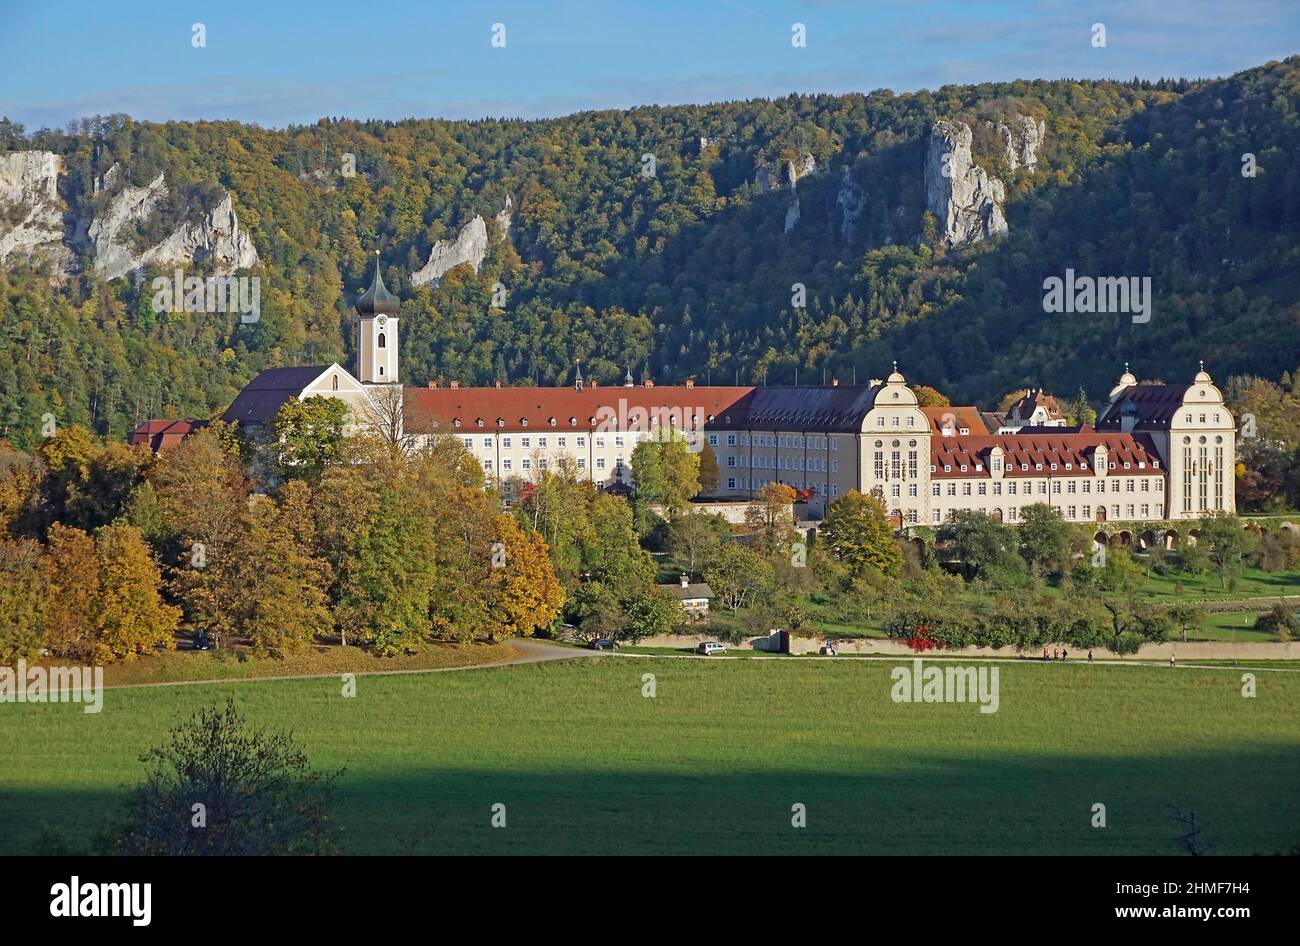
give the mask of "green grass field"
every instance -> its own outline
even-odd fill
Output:
[[[317,769],[347,768],[337,798],[348,850],[358,853],[921,853],[1176,854],[1179,829],[1169,807],[1195,810],[1212,853],[1268,853],[1300,844],[1300,673],[1259,670],[1258,697],[1242,698],[1240,670],[1001,663],[999,713],[982,715],[974,704],[893,704],[889,670],[905,661],[692,660],[604,657],[488,670],[360,678],[356,698],[342,698],[337,678],[111,690],[100,715],[85,715],[77,705],[0,705],[0,853],[39,853],[42,825],[83,848],[140,775],[139,752],[159,743],[174,720],[232,695],[251,722],[294,731]],[[807,805],[807,829],[790,827],[793,803]],[[507,805],[507,828],[490,828],[490,807]],[[1106,804],[1108,828],[1090,827],[1093,804]],[[642,697],[642,673],[656,674],[657,696]]]

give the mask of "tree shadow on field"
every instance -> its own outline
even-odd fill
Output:
[[[1171,809],[1195,810],[1210,854],[1266,854],[1292,849],[1300,840],[1300,747],[1278,745],[1144,757],[1048,755],[961,759],[901,751],[872,759],[860,774],[792,769],[780,760],[750,771],[590,771],[474,769],[419,770],[380,778],[352,770],[338,785],[334,809],[345,825],[344,848],[354,854],[750,854],[1153,855],[1182,853]],[[0,854],[90,853],[108,814],[119,811],[127,793],[25,790],[0,792]],[[804,806],[807,827],[793,827],[796,805]],[[1098,803],[1105,806],[1106,827],[1093,827]]]

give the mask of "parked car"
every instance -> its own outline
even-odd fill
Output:
[[[696,650],[697,654],[709,656],[727,653],[727,648],[721,643],[714,641],[706,641],[697,645]]]
[[[592,640],[588,645],[590,649],[600,651],[607,650],[616,652],[619,648],[618,642],[605,638]]]
[[[201,630],[196,632],[193,638],[193,646],[195,650],[207,650],[211,648],[211,637],[207,631]]]

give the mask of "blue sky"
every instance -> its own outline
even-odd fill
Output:
[[[87,114],[126,112],[140,119],[235,119],[277,127],[330,115],[362,118],[548,116],[595,108],[713,101],[801,93],[935,88],[943,84],[1020,78],[1217,76],[1300,52],[1300,3],[1295,0],[1103,0],[965,0],[603,0],[454,1],[450,0],[257,0],[0,0],[0,112],[35,129]],[[791,23],[806,24],[807,47],[791,47]],[[1106,24],[1107,48],[1091,46],[1091,25]],[[497,22],[506,24],[506,48],[491,46],[491,29]],[[206,48],[191,46],[193,23],[206,26]]]

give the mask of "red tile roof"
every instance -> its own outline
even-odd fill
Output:
[[[983,435],[989,432],[980,411],[972,406],[944,406],[942,407],[921,407],[922,411],[930,420],[933,433],[941,435],[945,427],[955,427],[958,436],[962,428],[968,429],[970,435]],[[951,419],[945,420],[946,415],[951,415]]]
[[[590,430],[608,416],[637,421],[644,412],[663,421],[665,411],[689,430],[692,418],[698,415],[701,425],[724,426],[723,418],[729,415],[753,388],[748,387],[668,386],[638,387],[604,386],[580,390],[570,387],[473,387],[405,388],[404,395],[406,422],[412,431],[425,431],[436,420],[439,431],[467,433],[492,430],[511,431]]]
[[[1004,453],[1004,475],[1024,477],[1040,476],[1094,476],[1093,460],[1097,447],[1104,444],[1109,452],[1108,462],[1115,464],[1115,470],[1122,471],[1125,463],[1130,464],[1129,473],[1140,470],[1144,475],[1163,474],[1154,444],[1146,435],[1102,433],[1086,428],[1078,433],[1050,434],[1046,433],[957,437],[936,437],[931,440],[931,462],[934,478],[962,478],[989,476],[989,460],[993,447],[1001,447]]]
[[[155,453],[175,446],[182,442],[185,437],[206,426],[208,422],[204,420],[151,419],[141,424],[128,435],[128,444],[148,446]]]

